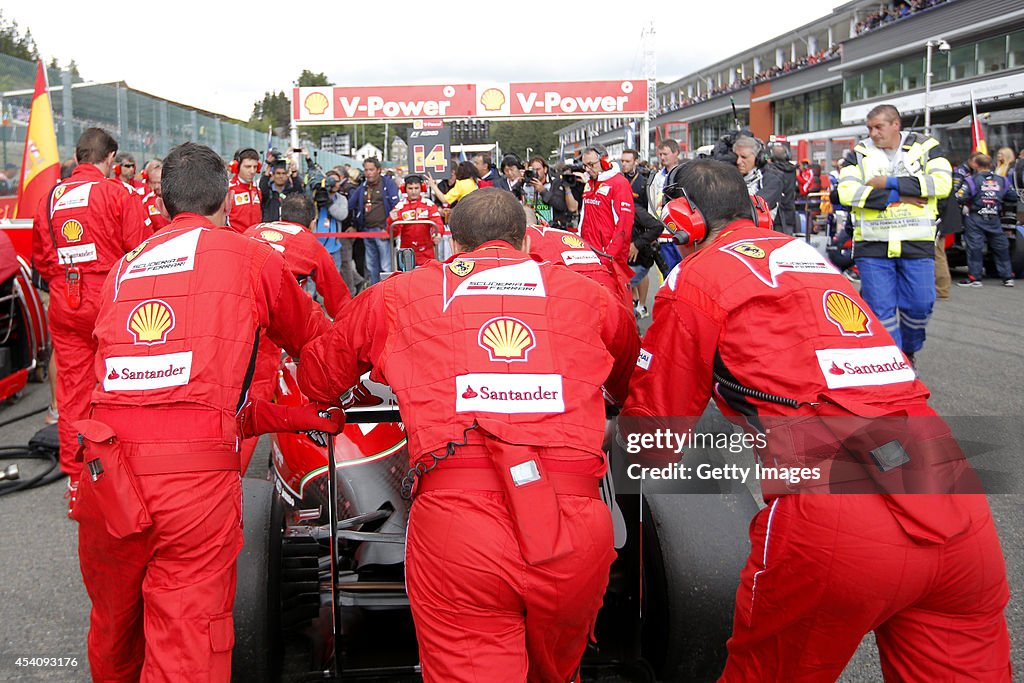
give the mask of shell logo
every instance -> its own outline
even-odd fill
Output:
[[[581,249],[586,247],[586,243],[580,238],[574,235],[566,235],[561,238],[562,243],[571,248]]]
[[[321,115],[327,110],[329,103],[328,97],[321,92],[313,92],[304,99],[303,104],[307,111],[312,115]]]
[[[847,295],[835,290],[827,290],[823,296],[823,307],[827,319],[837,327],[842,335],[858,337],[871,335],[870,327],[870,318],[860,305]]]
[[[173,311],[169,305],[160,300],[153,299],[142,302],[134,308],[129,317],[127,329],[133,335],[136,344],[152,345],[166,342],[168,333],[175,327],[175,320]]]
[[[260,233],[260,237],[265,240],[269,242],[279,242],[283,240],[284,236],[280,232],[272,230],[265,230]]]
[[[529,351],[533,349],[536,345],[535,335],[528,325],[517,319],[509,317],[498,317],[487,322],[479,329],[478,342],[481,347],[487,350],[491,361],[518,362],[523,362],[527,361]]]
[[[760,259],[765,258],[766,254],[762,248],[750,243],[741,243],[732,247],[732,250],[737,253],[751,258]]]
[[[480,98],[480,102],[485,111],[499,111],[504,105],[506,101],[504,93],[499,88],[489,88],[482,93]]]
[[[78,220],[71,220],[65,221],[61,228],[61,231],[63,235],[68,242],[79,242],[83,233],[83,226]]]

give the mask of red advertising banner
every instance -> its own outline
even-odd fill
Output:
[[[476,110],[476,86],[468,84],[450,85],[357,87],[311,87],[295,88],[293,98],[293,117],[298,122],[310,122],[364,120],[407,120],[425,118],[465,118],[474,115]]]
[[[561,115],[577,117],[590,114],[607,115],[643,115],[647,110],[647,82],[643,80],[623,81],[560,82],[554,83],[510,83],[511,97],[510,115],[515,116]]]
[[[295,88],[293,92],[293,117],[297,123],[306,124],[364,121],[484,118],[540,118],[555,117],[572,118],[608,116],[643,116],[647,110],[647,82],[643,80],[531,83],[487,83],[409,86],[349,87],[311,87]]]

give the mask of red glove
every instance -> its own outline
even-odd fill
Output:
[[[239,413],[238,420],[241,435],[246,438],[266,433],[281,432],[313,432],[309,435],[318,445],[326,446],[326,439],[322,437],[322,433],[338,434],[345,425],[345,414],[341,408],[318,403],[312,403],[301,406],[284,406],[257,399],[248,402]],[[319,439],[312,433],[320,433]]]

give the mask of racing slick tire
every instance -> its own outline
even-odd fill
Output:
[[[741,572],[750,550],[748,527],[759,508],[748,489],[712,494],[647,494],[643,533],[644,603],[645,615],[643,629],[644,654],[661,681],[715,681],[723,669],[727,653],[726,642],[731,633],[735,598]]]
[[[267,481],[251,478],[243,478],[243,526],[244,544],[237,561],[236,595],[234,609],[235,642],[232,657],[232,680],[241,683],[269,683],[276,678],[281,642],[279,635],[275,572],[273,544],[280,541],[280,533],[275,535],[273,529],[275,516],[272,512],[274,497],[273,485]]]

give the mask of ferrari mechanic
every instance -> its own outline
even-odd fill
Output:
[[[753,226],[747,189],[737,169],[713,160],[689,162],[679,177],[685,196],[675,200],[673,221],[692,235],[700,249],[673,271],[656,298],[652,324],[645,338],[619,425],[655,424],[668,415],[684,422],[696,421],[712,396],[724,414],[768,432],[771,424],[828,419],[840,449],[867,450],[878,465],[877,481],[895,481],[924,462],[924,477],[932,471],[932,457],[956,448],[944,424],[927,405],[928,391],[882,324],[845,279],[812,247],[791,237]],[[1009,598],[1004,561],[985,495],[926,493],[784,495],[784,490],[765,494],[767,505],[750,525],[752,548],[737,591],[734,628],[722,681],[836,680],[866,633],[874,630],[886,680],[943,680],[1010,681],[1009,640],[1003,611]],[[936,479],[926,491],[978,491],[970,475],[953,465],[955,480]],[[907,430],[876,443],[872,440],[887,416],[895,416]]]
[[[339,430],[343,413],[321,413],[315,404],[291,408],[246,399],[249,374],[260,330],[294,354],[315,334],[327,328],[325,318],[298,285],[279,254],[265,244],[223,229],[229,199],[227,174],[217,153],[202,145],[186,143],[172,150],[164,162],[163,199],[173,223],[120,259],[103,285],[95,331],[98,348],[94,366],[91,419],[76,422],[86,472],[71,516],[79,521],[79,558],[84,582],[92,603],[88,644],[91,673],[95,681],[225,681],[230,678],[236,557],[242,545],[239,437],[270,431]]]
[[[312,399],[334,402],[369,369],[373,380],[390,384],[398,398],[409,438],[410,477],[417,482],[407,537],[406,579],[425,681],[532,680],[573,681],[605,591],[614,552],[609,508],[598,498],[598,479],[606,470],[603,442],[605,414],[602,384],[613,397],[622,397],[639,347],[633,315],[601,286],[563,267],[535,261],[521,250],[526,224],[525,212],[512,193],[485,187],[462,198],[449,220],[457,254],[444,263],[432,262],[409,273],[395,275],[363,292],[345,307],[331,330],[303,348],[298,385]]]
[[[118,180],[108,178],[118,149],[117,141],[101,128],[89,128],[81,135],[76,146],[77,166],[70,177],[52,190],[37,209],[33,224],[33,265],[49,284],[50,298],[48,316],[57,368],[56,401],[60,409],[58,421],[61,468],[69,477],[69,498],[73,504],[82,465],[73,458],[77,449],[76,432],[71,423],[88,415],[90,393],[95,385],[92,364],[97,348],[93,335],[103,281],[118,259],[137,246],[151,234],[141,201]]]

